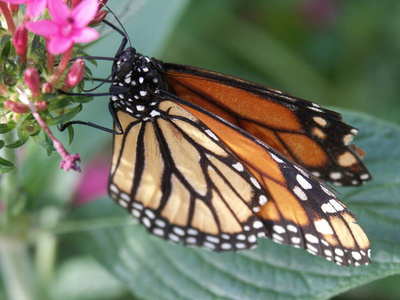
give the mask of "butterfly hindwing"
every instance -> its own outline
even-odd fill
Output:
[[[181,98],[191,102],[221,117],[251,134],[274,148],[304,167],[323,180],[328,180],[337,185],[359,185],[370,179],[370,175],[360,159],[363,154],[350,143],[357,131],[356,129],[342,122],[340,114],[320,107],[316,104],[290,95],[281,91],[230,76],[198,68],[173,64],[165,64],[167,77],[175,93]]]
[[[298,248],[303,248],[312,254],[322,256],[341,265],[361,265],[369,262],[369,241],[361,227],[355,223],[357,219],[347,209],[325,185],[306,170],[285,157],[275,150],[237,127],[202,109],[190,105],[186,106],[182,103],[181,105],[209,127],[229,148],[244,166],[252,173],[264,190],[268,199],[266,204],[254,210],[257,216],[262,220],[267,232],[267,236],[277,243],[288,244]]]
[[[114,154],[110,178],[109,193],[119,204],[128,210],[152,233],[175,242],[182,240],[185,244],[202,246],[214,250],[239,250],[257,246],[256,236],[266,235],[264,227],[253,211],[266,201],[264,191],[259,187],[257,182],[237,159],[215,135],[192,115],[173,102],[161,100],[152,112],[153,118],[145,122],[141,122],[129,113],[120,110],[117,114],[125,135],[115,136],[114,145]]]

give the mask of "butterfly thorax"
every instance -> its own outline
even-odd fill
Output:
[[[110,88],[111,95],[111,100],[117,106],[138,117],[145,118],[149,117],[154,107],[158,104],[154,100],[154,94],[157,94],[160,89],[165,90],[169,90],[168,84],[165,78],[163,66],[161,61],[136,53],[135,49],[130,47],[124,50],[117,58],[118,59],[113,66],[113,75],[112,84]]]

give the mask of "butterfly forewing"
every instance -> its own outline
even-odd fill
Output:
[[[242,128],[306,168],[321,179],[331,181],[337,185],[359,185],[366,180],[370,180],[370,175],[360,160],[359,154],[350,143],[357,130],[341,121],[340,114],[320,107],[314,103],[294,97],[283,92],[233,77],[197,68],[172,64],[166,64],[167,76],[176,94],[181,98],[191,102],[209,111]]]
[[[191,114],[172,102],[168,101],[160,101],[157,109],[153,111],[154,118],[143,123],[127,112],[118,111],[118,116],[125,135],[115,137],[113,162],[111,170],[109,193],[119,204],[129,210],[152,233],[175,242],[182,240],[185,244],[202,246],[214,250],[239,250],[253,247],[257,245],[256,236],[266,235],[265,229],[253,210],[259,210],[260,203],[264,204],[265,195],[255,179],[218,138],[215,134],[202,124]]]

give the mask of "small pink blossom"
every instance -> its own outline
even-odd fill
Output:
[[[40,15],[43,11],[46,6],[47,2],[47,0],[3,0],[1,1],[7,2],[11,4],[17,5],[22,4],[27,4],[28,8],[27,9],[28,14],[30,18],[34,18]]]
[[[99,36],[98,32],[92,28],[86,27],[97,13],[98,5],[98,0],[85,0],[78,4],[74,9],[70,10],[67,5],[61,0],[49,0],[48,7],[53,21],[45,20],[27,23],[28,29],[35,33],[50,38],[47,46],[49,53],[56,55],[64,52],[73,46],[73,43],[81,43],[93,41],[95,39]]]
[[[73,204],[78,205],[82,205],[90,202],[102,196],[107,195],[107,185],[110,166],[108,158],[100,155],[87,163],[85,170],[81,179],[77,187],[75,194],[73,198]]]
[[[75,154],[73,155],[67,154],[69,155],[64,156],[62,161],[60,165],[60,168],[63,169],[67,172],[71,169],[75,170],[76,171],[81,172],[81,168],[75,163],[81,161],[79,154]]]

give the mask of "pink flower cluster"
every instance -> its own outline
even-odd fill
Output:
[[[85,67],[84,60],[78,59],[69,67],[73,51],[74,44],[90,42],[98,38],[99,33],[89,26],[100,22],[106,17],[106,11],[99,11],[107,0],[59,0],[0,0],[0,12],[5,20],[7,30],[13,37],[13,44],[20,61],[25,85],[27,89],[18,89],[18,97],[11,97],[4,102],[4,108],[12,112],[17,119],[19,114],[31,113],[42,128],[53,141],[54,146],[63,158],[61,168],[67,170],[71,169],[80,170],[76,163],[80,159],[79,155],[70,155],[63,146],[54,136],[39,113],[47,109],[47,103],[41,96],[45,93],[53,93],[56,87],[66,92],[70,90],[83,80]],[[27,68],[28,63],[29,35],[29,31],[45,37],[47,53],[47,69],[49,73],[44,76],[39,74],[38,70],[33,66]],[[14,16],[19,10],[19,5],[26,5],[23,21],[18,25],[14,24]],[[9,97],[9,91],[6,85],[0,82],[0,96]],[[46,7],[50,14],[51,20],[41,18]],[[55,63],[55,55],[63,54],[57,65]],[[62,77],[69,68],[64,81]],[[15,18],[17,21],[22,18]]]
[[[35,33],[46,37],[48,41],[47,48],[48,52],[54,55],[63,53],[73,46],[74,43],[83,43],[95,40],[99,35],[97,31],[87,26],[96,16],[99,12],[99,5],[98,0],[94,0],[72,1],[74,2],[70,9],[66,3],[62,0],[4,0],[0,1],[15,5],[27,4],[27,15],[25,18],[27,21],[20,25],[22,31],[26,28]],[[53,20],[41,20],[33,22],[29,20],[38,17],[47,6]],[[25,39],[25,32],[22,34]]]

